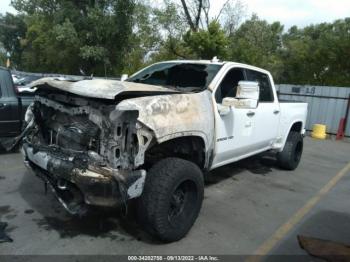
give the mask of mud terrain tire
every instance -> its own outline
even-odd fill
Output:
[[[299,132],[291,131],[288,136],[287,139],[285,146],[282,152],[277,153],[277,162],[280,168],[287,170],[292,170],[296,169],[300,161],[303,149],[303,138],[301,134]]]
[[[194,163],[178,158],[166,158],[155,164],[149,171],[147,175],[144,190],[139,200],[138,207],[138,217],[147,232],[165,242],[171,242],[179,240],[185,236],[191,228],[197,218],[202,205],[204,190],[204,184],[202,172]]]

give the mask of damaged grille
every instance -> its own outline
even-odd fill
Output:
[[[31,132],[27,134],[25,140],[34,147],[46,146],[53,148],[57,151],[66,151],[71,158],[78,154],[83,153],[87,157],[90,166],[96,166],[110,168],[116,170],[132,170],[144,164],[144,160],[145,152],[152,140],[152,134],[147,128],[137,123],[138,111],[132,110],[115,110],[115,104],[104,104],[99,101],[86,100],[82,98],[75,98],[63,99],[62,97],[56,96],[48,98],[43,96],[36,96],[34,105],[30,108],[35,120],[35,127]]]
[[[36,96],[33,103],[28,109],[26,116],[28,124],[23,135],[23,150],[26,162],[45,182],[50,184],[55,194],[68,211],[73,214],[83,214],[86,204],[105,206],[114,206],[141,195],[145,178],[145,171],[135,169],[144,164],[144,158],[145,152],[152,139],[152,135],[145,127],[137,123],[138,111],[134,110],[116,110],[115,104],[104,103],[105,101],[67,95],[50,93]]]
[[[42,119],[37,122],[42,124],[40,130],[45,144],[50,145],[56,145],[62,148],[69,149],[76,151],[85,151],[92,150],[99,153],[99,141],[100,131],[98,126],[90,121],[87,115],[83,115],[71,116],[65,113],[60,112],[43,104],[36,103],[35,107],[36,109],[36,116]]]

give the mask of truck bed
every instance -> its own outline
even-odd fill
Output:
[[[279,99],[279,102],[282,103],[305,103],[301,101],[289,100],[281,99],[283,100]]]
[[[303,123],[302,129],[304,129],[306,120],[308,103],[291,101],[289,102],[283,101],[285,102],[280,102],[280,110],[281,114],[280,119],[280,125],[279,129],[278,134],[279,137],[283,138],[282,145],[284,144],[288,134],[291,128],[292,123],[299,122]]]

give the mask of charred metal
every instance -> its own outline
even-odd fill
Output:
[[[35,172],[51,186],[56,195],[69,212],[74,214],[86,211],[85,204],[104,206],[114,206],[122,203],[141,194],[145,176],[145,170],[134,170],[143,164],[143,155],[152,138],[149,132],[136,123],[138,113],[134,111],[127,111],[119,112],[117,119],[115,112],[111,121],[108,116],[115,109],[115,105],[101,104],[81,98],[70,97],[69,100],[64,100],[65,96],[52,94],[47,96],[37,96],[28,114],[27,120],[34,120],[34,124],[23,140],[23,149],[27,162]]]
[[[75,82],[52,79],[43,79],[34,84],[38,89],[33,103],[26,113],[27,128],[23,133],[23,152],[28,166],[49,185],[65,208],[72,214],[81,214],[85,212],[87,205],[114,206],[127,203],[129,199],[139,197],[142,193],[148,168],[160,159],[166,157],[178,157],[191,160],[204,170],[209,166],[210,156],[207,149],[213,147],[213,117],[210,111],[210,92],[206,91],[196,94],[182,94],[168,89],[140,84],[100,80],[87,80]]]

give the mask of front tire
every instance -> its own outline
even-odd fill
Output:
[[[283,169],[288,170],[292,170],[296,169],[299,164],[302,155],[303,147],[303,138],[301,134],[299,132],[291,131],[288,136],[287,139],[286,143],[282,152],[279,152],[277,156],[277,162],[279,166]]]
[[[202,204],[204,192],[204,184],[202,172],[194,163],[178,158],[166,158],[155,164],[150,170],[147,175],[144,190],[139,200],[138,209],[138,214],[140,221],[148,232],[165,242],[171,242],[176,241],[184,237],[191,228],[198,216]]]

